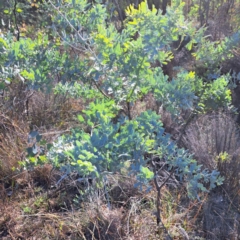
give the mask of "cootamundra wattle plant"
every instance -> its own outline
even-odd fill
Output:
[[[74,129],[71,135],[67,135],[60,138],[48,154],[48,159],[57,167],[58,167],[67,175],[75,171],[81,177],[79,181],[87,181],[94,178],[98,186],[103,186],[107,176],[116,173],[120,173],[122,169],[128,167],[129,174],[136,177],[135,187],[142,188],[144,184],[148,186],[150,180],[155,179],[156,186],[159,191],[159,197],[161,188],[167,183],[167,180],[163,182],[159,182],[158,172],[160,168],[158,166],[158,161],[160,161],[168,166],[169,176],[173,174],[183,181],[186,181],[189,197],[193,198],[198,196],[198,191],[208,191],[221,184],[223,180],[217,171],[210,172],[202,169],[187,151],[183,149],[179,149],[175,143],[171,140],[171,136],[165,133],[159,116],[155,112],[149,111],[143,112],[137,119],[129,120],[126,118],[122,118],[116,123],[112,123],[112,114],[106,113],[103,109],[101,112],[85,110],[85,117],[79,116],[80,121],[86,123],[92,130],[88,133],[80,129]],[[159,210],[158,223],[160,222],[160,212]],[[146,158],[146,153],[151,157]],[[150,161],[152,165],[146,163]],[[203,185],[205,183],[207,187]]]
[[[124,28],[120,34],[112,23],[106,24],[106,20],[109,16],[104,5],[97,4],[90,8],[86,0],[67,0],[54,5],[54,1],[49,1],[52,11],[52,34],[53,42],[39,32],[38,37],[34,39],[26,38],[16,42],[10,39],[11,35],[0,37],[0,43],[3,48],[4,67],[0,72],[0,82],[3,78],[13,82],[17,73],[30,89],[54,91],[59,94],[64,92],[91,102],[88,108],[78,117],[82,125],[78,129],[73,129],[71,135],[61,136],[47,156],[51,163],[62,170],[66,176],[75,171],[81,176],[81,180],[95,179],[100,187],[108,175],[121,170],[128,162],[129,166],[128,172],[136,177],[136,186],[140,187],[153,179],[159,192],[166,182],[160,182],[158,176],[159,167],[155,159],[159,159],[168,166],[169,178],[174,174],[187,183],[189,196],[196,197],[198,190],[207,191],[222,183],[222,179],[216,171],[209,172],[201,168],[186,150],[178,148],[169,135],[165,133],[159,116],[154,112],[146,111],[136,118],[132,118],[131,109],[132,104],[146,94],[150,93],[173,114],[177,115],[181,109],[203,112],[215,106],[228,105],[231,99],[227,86],[228,81],[227,77],[222,77],[214,82],[206,83],[193,72],[180,71],[178,75],[171,81],[164,74],[161,67],[173,58],[171,43],[177,40],[179,35],[190,36],[191,40],[186,47],[190,48],[203,33],[194,30],[190,24],[186,22],[182,13],[183,4],[174,4],[165,15],[159,14],[155,8],[150,11],[146,2],[142,2],[137,9],[130,5],[126,11],[127,17]],[[124,116],[118,119],[118,111],[128,106]],[[157,67],[152,69],[151,64],[157,60],[161,63]],[[140,36],[135,39],[131,38],[137,31]],[[69,57],[69,49],[74,49],[74,54]],[[115,117],[118,122],[112,122]],[[8,84],[3,81],[4,86]],[[146,164],[151,161],[151,165]]]

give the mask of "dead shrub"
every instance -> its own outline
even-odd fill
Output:
[[[11,118],[24,120],[26,125],[28,124],[31,128],[38,127],[36,128],[44,127],[45,129],[49,129],[55,127],[63,129],[68,125],[69,121],[72,121],[74,115],[82,110],[84,105],[81,99],[74,99],[66,94],[55,94],[46,89],[42,91],[39,91],[31,89],[25,84],[21,82],[16,81],[9,85],[7,89],[3,91],[0,97],[0,112]]]
[[[25,151],[27,147],[27,138],[29,131],[28,126],[22,121],[13,119],[1,113],[0,118],[0,177],[4,177],[13,173],[12,170],[13,168],[18,166],[18,162],[23,159],[25,155]]]
[[[220,188],[216,188],[209,196],[208,200],[204,202],[203,213],[203,229],[205,232],[206,239],[236,239],[239,237],[240,229],[240,223],[239,225],[240,216],[238,212],[238,206],[240,202],[240,196],[239,192],[240,186],[240,166],[239,162],[240,148],[240,137],[238,128],[234,120],[229,113],[223,112],[212,113],[206,114],[192,121],[192,122],[187,128],[182,140],[182,144],[192,152],[199,163],[203,165],[204,168],[216,169],[221,172],[219,174],[225,178],[224,183]]]
[[[109,178],[110,189],[108,193],[110,197],[111,204],[115,207],[123,207],[121,206],[127,207],[129,204],[129,200],[134,196],[140,196],[143,194],[136,188],[134,188],[135,179],[130,177],[125,176],[115,175],[114,177],[112,176],[110,180]]]
[[[96,208],[89,211],[88,210],[89,218],[89,224],[86,226],[85,231],[85,236],[87,240],[94,239],[108,240],[123,239],[124,235],[124,233],[122,230],[122,223],[123,215],[121,210],[119,209],[111,210],[105,206],[100,206]]]
[[[187,128],[182,140],[183,145],[192,152],[197,160],[201,164],[205,167],[211,169],[215,169],[219,170],[222,176],[224,176],[225,180],[224,186],[227,188],[228,192],[235,192],[239,190],[240,184],[240,166],[239,162],[240,148],[240,136],[238,127],[233,119],[230,114],[221,112],[216,113],[212,113],[204,115],[198,118],[191,123]]]
[[[53,169],[53,166],[49,164],[45,164],[42,166],[35,167],[31,174],[31,177],[36,186],[37,185],[47,188],[49,188],[52,182],[53,183],[55,180],[55,173]]]
[[[240,215],[237,209],[237,207],[232,205],[232,202],[221,194],[215,193],[210,196],[208,200],[204,203],[203,212],[203,229],[205,233],[204,236],[207,239],[216,240],[235,239],[239,239],[240,235]]]
[[[67,96],[61,95],[49,94],[41,92],[35,92],[33,96],[29,100],[28,115],[29,123],[33,126],[37,126],[38,128],[42,127],[45,129],[49,129],[54,128],[63,129],[67,128],[68,124],[72,119],[73,113],[75,110],[75,104],[72,104],[72,101]],[[81,104],[79,108],[81,109]]]
[[[25,84],[21,82],[14,81],[3,91],[2,92],[0,100],[0,111],[6,115],[12,118],[19,119],[24,119],[26,115],[27,108],[29,97],[30,99],[33,93],[33,92],[29,90]]]
[[[188,126],[182,139],[182,144],[193,153],[198,162],[208,168],[212,169],[216,168],[219,163],[217,160],[220,154],[226,153],[232,158],[237,152],[240,146],[240,137],[237,125],[233,119],[230,114],[226,113],[219,112],[217,113],[210,113],[199,117],[191,122]]]
[[[181,134],[182,130],[182,123],[186,122],[189,118],[191,115],[191,111],[187,110],[182,110],[179,114],[178,116],[174,116],[163,107],[160,107],[158,111],[161,117],[162,118],[160,118],[163,124],[165,131],[166,132],[172,135],[172,139],[178,139]]]

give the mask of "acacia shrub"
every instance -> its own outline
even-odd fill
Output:
[[[189,50],[195,42],[202,41],[208,44],[209,53],[202,49],[194,56],[201,60],[209,59],[210,51],[214,53],[215,60],[224,49],[228,51],[235,41],[230,41],[230,46],[228,39],[215,51],[213,43],[201,39],[203,31],[197,31],[185,20],[182,12],[183,4],[176,4],[169,8],[165,15],[158,13],[156,9],[149,10],[146,0],[136,8],[131,5],[126,10],[127,17],[124,30],[120,33],[113,24],[106,24],[105,20],[109,17],[106,9],[102,4],[97,4],[90,8],[86,0],[67,0],[55,6],[51,1],[52,19],[52,41],[40,31],[35,39],[23,38],[16,42],[11,35],[1,35],[0,44],[3,53],[1,61],[4,67],[1,71],[1,83],[8,88],[8,82],[15,81],[15,75],[19,74],[20,80],[25,81],[28,88],[41,91],[49,91],[53,90],[57,93],[66,93],[91,103],[78,117],[81,124],[76,128],[72,128],[72,135],[64,135],[55,142],[53,148],[44,156],[36,154],[37,143],[27,150],[34,153],[29,162],[33,165],[43,162],[49,161],[64,173],[62,180],[72,173],[76,173],[80,176],[78,181],[85,182],[93,178],[98,187],[104,187],[109,175],[120,171],[124,164],[129,164],[128,172],[136,178],[136,187],[141,187],[153,179],[158,190],[158,204],[160,203],[161,189],[173,174],[186,183],[190,198],[198,196],[198,190],[209,191],[224,181],[215,170],[211,172],[202,169],[187,151],[178,147],[169,134],[166,134],[158,115],[151,111],[145,111],[136,117],[132,115],[131,106],[145,95],[152,94],[175,118],[183,110],[189,110],[195,115],[221,107],[228,108],[231,101],[231,96],[228,86],[229,80],[228,76],[222,76],[211,82],[207,82],[194,73],[180,69],[177,75],[170,81],[163,71],[163,65],[170,61],[173,57],[171,46],[172,42],[178,40],[179,35],[189,35],[191,40],[186,46]],[[168,167],[167,176],[164,182],[159,174],[161,166],[158,162]],[[30,133],[30,137],[35,137],[38,141],[40,137],[35,131]],[[161,64],[153,69],[150,64],[157,60]],[[77,54],[69,57],[69,47],[75,50]],[[139,37],[135,39],[131,37],[139,31]],[[159,205],[157,222],[160,222]],[[123,113],[119,118],[119,111]],[[152,165],[147,165],[148,160]]]

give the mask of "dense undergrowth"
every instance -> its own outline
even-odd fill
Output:
[[[0,3],[1,28],[0,37],[0,194],[1,200],[0,239],[238,239],[240,234],[239,156],[240,146],[239,124],[240,36],[239,21],[240,1],[179,1],[101,1],[69,0],[23,1],[10,0]]]

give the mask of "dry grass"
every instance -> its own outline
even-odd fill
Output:
[[[23,121],[11,118],[1,113],[0,118],[0,176],[1,178],[11,174],[13,168],[18,166],[18,161],[23,160],[24,156],[25,158],[25,153],[27,145],[27,138],[29,130],[28,126]]]
[[[240,173],[239,157],[240,151],[240,139],[239,130],[233,118],[227,113],[220,112],[216,113],[207,114],[197,119],[190,124],[183,139],[183,143],[195,156],[199,163],[203,164],[203,166],[212,169],[217,169],[225,179],[224,184],[212,192],[204,203],[203,212],[203,227],[206,239],[238,239],[240,232],[240,219],[238,211],[238,206],[240,202]]]
[[[110,239],[117,240],[121,239],[126,240],[165,239],[163,229],[158,229],[156,224],[155,207],[156,195],[154,189],[148,193],[139,191],[133,188],[133,180],[127,177],[123,178],[118,175],[112,177],[109,181],[110,208],[104,194],[94,193],[89,197],[77,204],[73,200],[77,192],[71,187],[65,188],[60,191],[53,189],[44,190],[45,185],[39,185],[39,181],[36,177],[39,173],[41,176],[44,170],[49,173],[50,169],[48,165],[41,170],[35,172],[29,172],[21,176],[25,184],[20,188],[16,188],[11,196],[8,197],[4,202],[0,202],[1,215],[0,220],[0,239],[84,239],[89,240],[96,239],[101,240]],[[195,231],[195,222],[199,220],[199,213],[202,206],[198,201],[190,202],[186,197],[186,192],[184,188],[178,190],[170,191],[166,186],[162,193],[162,218],[164,223],[173,239],[195,239],[190,237],[199,233]],[[51,185],[57,182],[52,177]],[[44,173],[47,177],[50,175]]]
[[[52,129],[56,128],[58,130],[65,129],[69,127],[73,122],[73,117],[82,110],[83,110],[84,106],[81,100],[77,100],[66,97],[68,96],[49,94],[39,92],[35,92],[29,101],[28,116],[28,120],[33,127],[36,126],[37,128]]]
[[[222,239],[239,239],[240,235],[240,215],[237,209],[238,206],[229,198],[225,195],[218,193],[211,194],[207,200],[204,204],[203,211],[203,229],[205,233],[204,236],[207,239],[211,239],[215,240]]]
[[[198,162],[211,169],[216,168],[219,163],[218,159],[219,155],[225,152],[232,157],[237,154],[237,152],[240,146],[240,142],[239,141],[240,137],[239,133],[238,128],[234,120],[229,113],[225,113],[220,112],[218,113],[212,113],[204,115],[200,117],[195,120],[187,127],[186,132],[183,138],[182,143],[186,148],[193,152]]]

